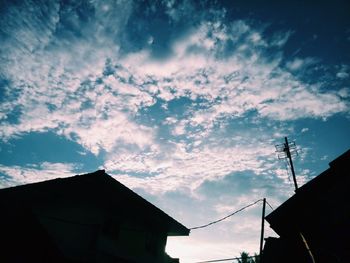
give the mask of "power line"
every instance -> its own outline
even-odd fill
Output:
[[[272,210],[274,210],[274,208],[270,205],[268,201],[266,199],[266,202],[271,209]]]
[[[211,222],[207,224],[195,227],[190,228],[190,230],[198,229],[207,227],[209,226],[220,222],[238,213],[256,204],[259,202],[263,201],[263,199],[260,199],[256,201],[243,207],[228,215],[222,218]]]
[[[205,263],[220,262],[226,261],[239,260],[243,258],[241,257],[237,257],[233,258],[220,259],[212,260],[205,261],[195,262],[197,263]],[[246,256],[248,257],[243,257],[247,259],[252,258],[256,258],[256,256]]]

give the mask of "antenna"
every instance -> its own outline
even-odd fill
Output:
[[[297,192],[298,188],[292,158],[293,157],[298,155],[297,149],[295,143],[296,142],[288,142],[288,138],[286,136],[285,139],[285,143],[283,144],[276,145],[276,151],[279,159],[287,159],[287,161],[291,169],[292,174],[295,187],[295,192]],[[311,251],[307,241],[302,233],[299,230],[299,234],[301,238],[310,257],[312,263],[315,263],[315,260],[312,251]]]
[[[287,159],[287,161],[291,169],[292,174],[295,188],[295,192],[297,191],[298,187],[295,174],[292,157],[297,156],[298,154],[295,142],[288,142],[288,138],[286,136],[285,139],[285,143],[274,146],[276,147],[276,151],[279,159]]]

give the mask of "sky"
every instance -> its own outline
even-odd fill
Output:
[[[299,154],[294,159],[298,185],[302,185],[327,168],[329,162],[350,148],[350,4],[345,1],[193,1],[69,0],[0,0],[0,187],[2,188],[104,169],[112,176],[189,228],[205,224],[220,218],[263,197],[275,208],[294,194],[293,182],[286,168],[286,162],[277,158],[274,145],[283,143],[285,136],[296,143]],[[261,202],[222,222],[203,229],[192,230],[189,237],[168,238],[167,252],[185,263],[238,256],[241,251],[259,252],[261,214]],[[267,225],[265,235],[276,235]]]

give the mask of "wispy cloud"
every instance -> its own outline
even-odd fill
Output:
[[[348,79],[350,75],[349,74],[350,69],[348,65],[341,65],[339,72],[336,75],[336,77],[340,79]]]
[[[181,190],[194,193],[203,182],[219,180],[231,173],[250,170],[256,175],[263,174],[272,167],[273,164],[265,159],[274,155],[274,150],[272,147],[264,146],[257,147],[252,145],[242,145],[238,144],[233,146],[206,145],[201,147],[196,147],[190,150],[190,146],[183,143],[176,143],[173,148],[163,152],[156,151],[142,154],[118,153],[109,157],[104,167],[112,173],[116,171],[123,174],[115,175],[116,179],[121,181],[130,186],[136,188],[146,188],[149,193],[163,193],[168,191]],[[151,176],[142,177],[132,176],[136,174],[147,174]]]
[[[270,149],[258,148],[252,144],[238,144],[227,147],[217,146],[221,141],[214,137],[217,132],[227,127],[229,123],[240,118],[259,119],[272,122],[305,118],[325,118],[337,113],[349,111],[348,102],[334,93],[321,91],[322,83],[304,83],[295,72],[305,69],[306,65],[317,63],[314,59],[296,59],[283,67],[281,63],[283,56],[281,50],[291,33],[279,34],[270,39],[264,36],[262,30],[254,28],[243,20],[225,24],[219,20],[215,22],[204,22],[188,31],[186,35],[172,43],[170,55],[164,59],[156,59],[147,48],[126,54],[119,53],[116,39],[110,40],[104,30],[110,25],[115,9],[105,3],[96,14],[95,20],[76,27],[85,37],[77,39],[74,35],[66,35],[72,47],[63,49],[65,38],[61,40],[51,32],[45,48],[29,50],[22,67],[18,68],[13,64],[8,64],[5,75],[11,79],[11,87],[17,86],[18,94],[2,107],[3,116],[10,114],[11,108],[19,107],[20,112],[15,123],[3,119],[1,136],[4,140],[30,132],[53,131],[77,142],[96,155],[103,151],[108,152],[104,166],[109,170],[118,172],[135,187],[149,187],[163,192],[186,185],[193,190],[205,180],[215,180],[235,171],[252,170],[257,174],[267,169],[260,157],[271,155]],[[187,98],[187,107],[180,113],[168,108],[171,102]],[[127,15],[118,18],[111,35],[120,33],[127,20]],[[149,110],[158,103],[162,103],[163,117],[157,116],[157,123]],[[72,22],[61,9],[62,22],[53,19],[57,28],[67,19],[72,23],[80,23],[73,15]],[[166,127],[171,131],[166,142],[162,141],[161,129]],[[150,173],[152,177],[138,178],[132,175]],[[96,36],[109,41],[95,43]],[[98,31],[92,37],[90,26]],[[26,36],[17,41],[23,42],[30,37]],[[271,48],[275,51],[271,57]],[[103,24],[99,30],[98,23]]]
[[[39,4],[35,1],[28,0],[16,2],[7,1],[5,8],[0,10],[0,139],[3,143],[24,140],[28,134],[49,132],[74,142],[85,148],[78,151],[82,164],[53,162],[45,160],[13,166],[0,165],[2,187],[72,175],[84,162],[86,153],[91,152],[107,172],[128,186],[153,198],[160,204],[183,200],[183,208],[172,210],[187,223],[219,217],[264,195],[277,204],[291,194],[293,189],[283,164],[277,162],[273,146],[280,138],[292,133],[302,136],[313,136],[312,121],[325,121],[334,116],[349,114],[349,67],[344,63],[330,66],[314,54],[306,56],[302,46],[292,49],[289,41],[296,41],[297,29],[289,27],[284,30],[249,19],[232,20],[226,9],[213,2],[179,1],[51,1]],[[197,247],[210,248],[219,242],[223,248],[212,252],[213,256],[231,255],[230,237],[238,235],[239,245],[234,252],[256,247],[252,237],[242,235],[248,229],[257,229],[255,222],[257,216],[252,212],[245,217],[245,224],[224,225],[220,228],[220,237],[207,242],[215,233],[194,235],[193,241],[183,243],[192,250],[183,250],[186,257],[205,259],[195,256]],[[300,183],[314,175],[308,167],[299,171]],[[300,156],[301,161],[305,161],[312,151],[306,150]]]
[[[1,178],[0,183],[0,188],[22,184],[31,183],[43,181],[58,178],[68,177],[74,175],[74,170],[79,166],[78,164],[62,163],[53,163],[45,162],[35,165],[30,165],[25,167],[19,166],[8,166],[0,165],[0,172],[8,177]]]

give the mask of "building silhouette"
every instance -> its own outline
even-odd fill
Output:
[[[344,263],[350,261],[350,197],[349,193],[350,185],[350,149],[329,164],[329,168],[313,179],[298,189],[294,195],[271,213],[265,217],[269,223],[271,228],[281,237],[277,238],[267,238],[266,241],[263,254],[263,263],[285,262],[287,263],[291,262]]]
[[[93,173],[13,187],[0,190],[0,207],[1,211],[0,222],[2,226],[2,231],[0,237],[0,262],[69,262],[73,263],[92,262],[168,263],[178,261],[178,259],[173,259],[164,252],[168,236],[188,236],[190,230],[113,178],[106,174],[104,169]]]

